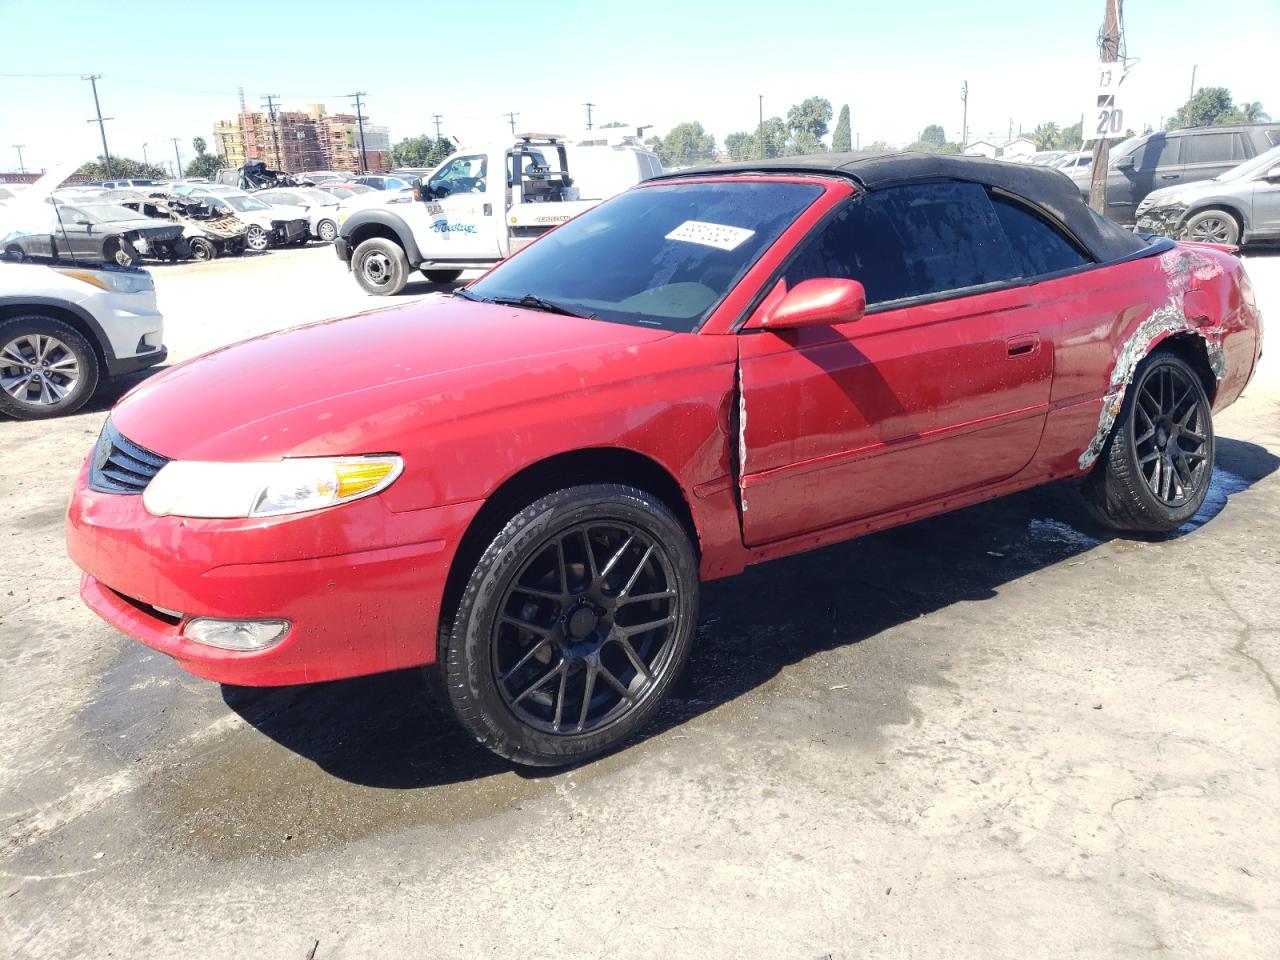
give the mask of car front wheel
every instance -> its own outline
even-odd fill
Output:
[[[1198,512],[1208,492],[1214,466],[1214,436],[1210,402],[1200,377],[1183,359],[1170,351],[1158,350],[1141,362],[1125,395],[1121,410],[1095,467],[1083,484],[1087,504],[1102,523],[1119,530],[1162,533],[1174,532]]]
[[[359,285],[368,293],[379,296],[398,294],[405,286],[410,268],[404,251],[396,242],[380,237],[376,237],[361,242],[356,248],[352,257],[352,270]]]
[[[317,233],[319,239],[324,242],[332,242],[336,239],[337,233],[337,228],[334,222],[329,220],[323,220],[318,224]]]
[[[1195,214],[1187,220],[1184,230],[1186,239],[1198,242],[1216,243],[1234,245],[1238,243],[1241,234],[1239,221],[1229,212],[1217,209],[1209,209]]]
[[[587,761],[623,742],[650,720],[688,658],[696,623],[698,595],[697,555],[682,525],[659,499],[632,487],[600,484],[567,488],[543,497],[511,517],[489,544],[470,573],[453,617],[442,626],[438,671],[457,719],[485,747],[514,761],[539,767]]]
[[[21,420],[37,420],[68,414],[79,408],[93,395],[98,383],[99,367],[97,356],[84,336],[62,320],[37,314],[16,317],[0,322],[0,411]]]
[[[266,230],[260,226],[255,224],[249,226],[245,236],[245,244],[248,249],[258,253],[267,250],[270,245],[270,238]]]

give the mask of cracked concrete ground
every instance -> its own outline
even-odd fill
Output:
[[[774,564],[707,587],[694,659],[659,721],[627,749],[581,769],[543,774],[514,769],[472,746],[437,714],[414,671],[287,690],[229,689],[195,679],[100,622],[80,604],[60,533],[71,478],[101,424],[109,399],[55,424],[0,423],[4,474],[0,654],[0,954],[21,957],[386,957],[1118,957],[1280,957],[1280,364],[1274,350],[1243,400],[1218,419],[1218,471],[1209,503],[1179,536],[1166,540],[1116,539],[1088,522],[1070,486],[1057,485]],[[299,290],[301,320],[367,304],[326,250],[155,271],[179,356],[271,325],[271,317],[217,318],[207,300],[210,274],[223,302],[245,302],[271,282]],[[1280,256],[1249,260],[1264,312],[1280,318]]]

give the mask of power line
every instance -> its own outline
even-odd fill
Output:
[[[364,91],[348,94],[348,96],[353,98],[357,113],[357,120],[359,133],[360,155],[360,169],[361,173],[367,172],[366,149],[363,128],[363,119],[361,107],[361,98],[367,95]]]
[[[107,178],[112,177],[111,159],[109,154],[105,132],[105,121],[115,119],[109,117],[105,118],[102,116],[96,86],[96,82],[102,75],[87,75],[80,78],[90,82],[92,87],[95,106],[96,120],[99,125],[102,143],[104,164]],[[96,121],[92,119],[87,121],[91,123]]]

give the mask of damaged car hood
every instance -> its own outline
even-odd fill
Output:
[[[404,307],[395,307],[278,332],[221,349],[176,366],[133,389],[112,412],[112,422],[128,439],[168,458],[234,461],[271,459],[289,455],[334,455],[394,450],[408,427],[454,427],[466,417],[510,407],[512,420],[523,403],[584,389],[586,382],[629,377],[644,346],[674,335],[666,331],[444,297]]]

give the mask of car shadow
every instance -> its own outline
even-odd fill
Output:
[[[77,413],[107,412],[130,390],[139,384],[167,369],[166,365],[160,365],[102,381],[93,396]]]
[[[808,553],[753,567],[737,577],[704,585],[696,643],[688,665],[655,719],[631,741],[653,738],[763,685],[787,667],[833,648],[855,645],[886,630],[962,601],[979,602],[994,597],[999,587],[1035,571],[1062,563],[1116,537],[1089,517],[1072,482],[1061,482]],[[222,687],[223,702],[261,733],[341,779],[370,787],[418,789],[471,780],[510,770],[529,778],[556,772],[515,766],[494,756],[467,737],[431,697],[422,671],[409,670],[328,683],[278,688]],[[1166,540],[1191,535],[1227,507],[1230,497],[1277,471],[1280,459],[1253,443],[1218,437],[1216,474],[1207,500],[1195,518]]]

